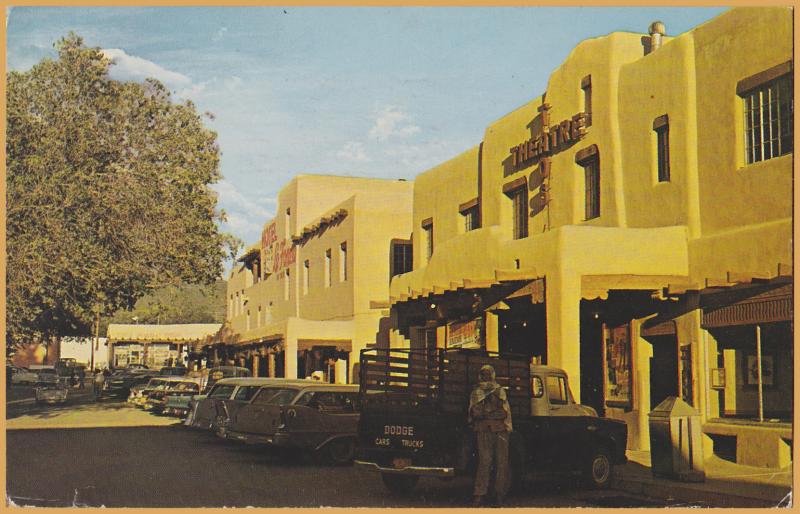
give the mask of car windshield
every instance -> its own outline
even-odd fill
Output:
[[[252,403],[274,405],[286,405],[297,395],[297,389],[279,388],[263,388],[254,399]]]
[[[162,379],[151,379],[148,383],[146,387],[146,388],[151,389],[158,388],[156,387],[160,385],[166,383],[166,381]]]
[[[179,383],[174,383],[168,388],[171,390],[178,391],[197,390],[197,384],[190,382],[177,382]]]
[[[216,384],[208,394],[208,398],[229,398],[235,386],[226,384]]]

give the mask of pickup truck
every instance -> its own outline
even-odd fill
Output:
[[[449,477],[474,474],[477,462],[475,437],[467,419],[470,392],[476,387],[479,369],[486,364],[494,366],[497,382],[506,389],[512,413],[513,430],[511,434],[509,457],[514,485],[519,485],[528,473],[561,472],[580,474],[589,486],[603,488],[610,486],[614,465],[626,462],[627,427],[622,421],[599,418],[593,408],[574,403],[566,373],[555,367],[529,364],[527,357],[476,350],[448,350],[362,349],[359,376],[361,413],[354,464],[358,467],[381,473],[385,486],[393,493],[406,493],[412,490],[421,476]]]

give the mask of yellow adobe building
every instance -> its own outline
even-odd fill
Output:
[[[252,369],[255,376],[306,377],[315,371],[323,371],[327,377],[338,382],[353,382],[353,366],[358,360],[359,351],[368,346],[389,345],[388,308],[390,274],[410,270],[411,209],[414,183],[405,181],[317,175],[298,175],[279,192],[276,217],[265,224],[260,242],[248,248],[229,278],[227,290],[227,316],[219,341],[209,350],[210,362],[241,365]]]
[[[649,449],[648,413],[667,397],[677,395],[697,410],[703,423],[705,449],[744,464],[781,467],[791,460],[793,369],[792,215],[793,157],[792,11],[786,8],[736,8],[678,37],[666,37],[663,25],[655,22],[647,34],[615,33],[582,42],[550,76],[546,92],[488,126],[481,144],[417,177],[414,188],[413,229],[414,271],[394,278],[391,285],[392,345],[399,347],[471,347],[520,353],[568,371],[575,396],[602,414],[628,422],[630,449]]]

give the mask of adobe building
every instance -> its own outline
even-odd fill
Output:
[[[298,175],[279,192],[275,218],[265,224],[260,242],[248,248],[228,279],[226,322],[215,344],[207,348],[210,363],[241,365],[250,368],[256,376],[305,377],[322,370],[328,380],[339,382],[354,382],[353,365],[359,360],[359,351],[367,346],[388,345],[389,285],[391,275],[411,270],[410,242],[413,183],[408,181],[317,175]]]
[[[394,278],[391,284],[392,347],[475,347],[521,354],[568,371],[574,396],[603,415],[627,421],[630,449],[649,449],[648,413],[668,396],[679,396],[700,412],[707,456],[712,451],[743,464],[780,467],[791,461],[793,373],[792,193],[793,189],[792,10],[785,8],[736,8],[678,37],[667,37],[662,23],[652,24],[649,34],[615,33],[582,42],[551,75],[546,92],[488,126],[481,144],[417,177],[414,188],[413,225],[413,271]]]
[[[196,357],[199,351],[198,345],[219,332],[222,324],[166,324],[162,325],[152,324],[112,324],[107,328],[108,348],[108,364],[113,367],[127,367],[133,364],[142,364],[152,369],[158,369],[167,366],[187,365],[190,357]]]

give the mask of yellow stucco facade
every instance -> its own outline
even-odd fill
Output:
[[[393,239],[407,240],[411,232],[411,207],[413,183],[404,181],[299,174],[279,192],[275,218],[265,223],[261,241],[250,246],[232,271],[228,282],[226,323],[220,338],[225,345],[212,351],[212,360],[227,361],[252,368],[255,375],[270,376],[303,377],[318,369],[328,373],[327,359],[335,359],[336,381],[352,381],[352,367],[358,360],[358,352],[368,345],[388,344],[388,331],[381,324],[388,316],[390,259]]]
[[[791,437],[792,389],[792,205],[793,151],[781,138],[794,114],[776,114],[792,106],[778,97],[791,76],[793,43],[792,10],[788,8],[736,8],[678,37],[663,37],[655,48],[648,34],[615,33],[580,43],[551,75],[545,93],[487,126],[482,143],[417,177],[414,184],[413,215],[414,270],[391,280],[393,346],[447,346],[464,341],[464,327],[470,324],[472,342],[490,350],[522,352],[568,371],[574,394],[606,415],[628,422],[630,448],[649,449],[648,413],[666,396],[680,396],[698,410],[704,425],[706,451],[724,452],[732,443],[739,463],[769,466],[786,465]],[[755,93],[771,120],[754,134],[746,103]],[[476,206],[479,223],[467,231],[463,206]],[[772,373],[757,380],[748,374],[757,359]],[[761,154],[750,164],[746,156],[756,146]],[[754,416],[759,437],[752,437]]]

